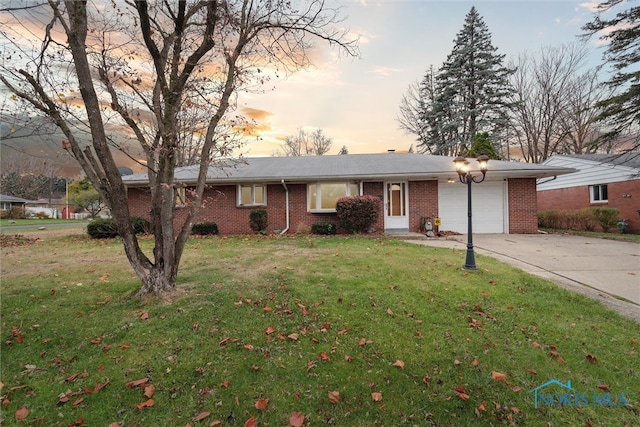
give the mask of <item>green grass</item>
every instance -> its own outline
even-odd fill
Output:
[[[52,224],[70,224],[74,223],[81,224],[86,224],[88,221],[84,220],[60,219],[44,218],[31,218],[27,219],[0,219],[0,227],[15,226],[44,226]]]
[[[623,241],[634,242],[640,243],[640,234],[622,233],[613,230],[609,233],[590,231],[564,230],[566,229],[545,229],[543,230],[551,234],[562,234],[577,235],[587,237],[598,238],[602,239]]]
[[[479,272],[463,271],[464,251],[431,248],[387,239],[278,237],[212,238],[191,240],[186,250],[177,292],[162,297],[134,298],[138,285],[117,240],[93,241],[78,236],[45,238],[31,244],[2,248],[2,385],[4,425],[17,425],[15,413],[24,406],[30,411],[24,422],[52,426],[67,426],[82,418],[86,425],[107,425],[115,421],[127,426],[228,425],[226,419],[232,411],[239,426],[253,417],[262,426],[287,426],[291,413],[302,412],[309,425],[367,426],[430,425],[637,425],[640,394],[639,324],[623,318],[591,300],[486,257],[478,256]],[[552,379],[571,384],[576,391],[587,396],[624,393],[628,406],[535,407],[532,389]],[[148,399],[140,387],[127,387],[128,382],[145,378],[155,387],[152,407],[136,408]],[[269,399],[265,410],[254,407],[258,399]],[[492,371],[506,375],[504,382],[493,379]],[[551,385],[545,392],[561,394],[563,390]],[[339,402],[331,402],[329,392],[339,392]],[[381,393],[382,400],[374,400],[371,393]],[[211,413],[200,422],[195,417]]]

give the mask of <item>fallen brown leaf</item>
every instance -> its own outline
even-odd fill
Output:
[[[198,414],[193,420],[194,422],[198,422],[210,416],[211,413],[206,411]]]
[[[154,400],[152,399],[148,399],[148,400],[137,405],[136,406],[137,408],[141,410],[146,407],[152,407],[154,404]]]
[[[506,380],[506,374],[501,373],[494,371],[492,371],[492,378],[496,381],[502,382]]]
[[[139,386],[148,382],[148,378],[144,378],[132,381],[131,381],[126,384],[127,387],[135,387]]]
[[[152,398],[155,391],[155,387],[153,384],[149,384],[144,387],[144,396],[148,398]]]
[[[256,401],[255,405],[254,405],[256,409],[261,410],[263,410],[267,408],[269,403],[269,399],[260,399]]]
[[[294,412],[290,415],[289,422],[291,427],[302,427],[306,421],[303,413],[301,412]]]
[[[28,408],[23,406],[15,412],[15,418],[19,421],[23,421],[27,416],[28,418],[29,412]]]

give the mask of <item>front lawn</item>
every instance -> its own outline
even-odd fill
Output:
[[[353,237],[252,237],[191,239],[185,252],[178,291],[170,295],[140,299],[133,297],[139,286],[117,240],[93,241],[81,236],[44,238],[2,248],[1,383],[3,425],[27,424],[54,426],[194,426],[239,425],[282,426],[295,425],[380,426],[549,425],[637,425],[640,402],[639,324],[623,318],[598,303],[487,257],[477,256],[479,272],[463,271],[464,251],[414,245],[394,240]],[[535,392],[531,390],[553,380],[571,386],[571,392],[556,383]],[[143,242],[150,251],[152,241]]]
[[[13,219],[8,219],[0,219],[0,227],[17,226],[44,226],[54,224],[73,224],[86,225],[88,221],[86,220],[63,219],[43,218],[35,218]]]

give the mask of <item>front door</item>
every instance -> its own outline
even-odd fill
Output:
[[[408,183],[401,181],[385,182],[385,193],[384,197],[385,209],[384,225],[386,230],[409,230],[408,207]]]

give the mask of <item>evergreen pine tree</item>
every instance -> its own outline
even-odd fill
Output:
[[[430,96],[422,99],[426,103],[424,124],[427,136],[420,144],[421,151],[428,151],[435,154],[454,155],[465,151],[470,147],[476,133],[487,131],[493,133],[507,124],[507,97],[510,93],[508,77],[515,71],[502,66],[504,55],[497,54],[497,48],[492,45],[489,29],[474,6],[466,17],[463,28],[456,36],[453,49],[435,77],[435,84],[429,85],[434,77],[433,72],[427,74],[421,85],[421,90],[431,88]]]
[[[640,6],[636,5],[618,12],[610,19],[605,19],[602,15],[622,4],[624,0],[608,0],[597,5],[597,14],[594,19],[583,27],[589,36],[601,31],[600,39],[609,43],[603,55],[605,60],[617,71],[606,84],[611,88],[619,90],[611,97],[598,103],[601,110],[600,119],[609,121],[612,125],[612,130],[608,136],[614,137],[627,129],[640,125],[640,71],[637,66],[640,61]]]

